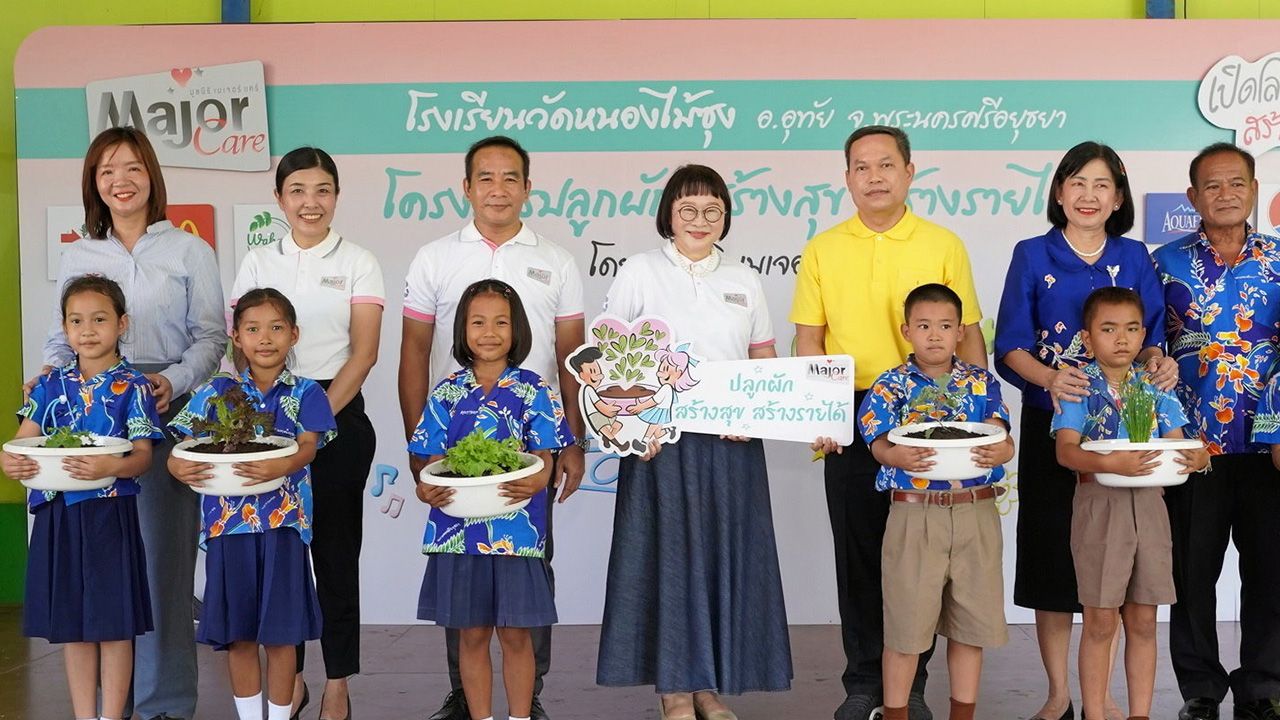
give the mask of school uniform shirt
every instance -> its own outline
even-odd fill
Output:
[[[1156,250],[1154,256],[1163,285],[1167,311],[1169,355],[1179,361],[1179,397],[1210,454],[1266,452],[1267,447],[1250,441],[1251,426],[1261,393],[1276,364],[1277,332],[1280,314],[1280,238],[1259,234],[1246,224],[1246,240],[1238,259],[1229,267],[1210,244],[1202,229]]]
[[[1081,402],[1062,403],[1061,413],[1055,414],[1051,426],[1051,434],[1065,428],[1078,431],[1083,440],[1128,439],[1127,430],[1121,420],[1119,391],[1111,388],[1099,365],[1094,361],[1082,368],[1090,383],[1087,397]],[[1130,371],[1127,383],[1140,385],[1155,396],[1153,430],[1153,437],[1162,437],[1172,430],[1184,428],[1189,422],[1177,397],[1173,392],[1160,390],[1148,380],[1145,371],[1136,364]]]
[[[478,430],[495,439],[517,438],[527,452],[563,448],[575,442],[559,398],[546,381],[532,370],[508,367],[487,395],[471,369],[467,368],[448,376],[434,388],[408,446],[409,452],[424,457],[443,454],[464,437]],[[481,555],[501,554],[540,558],[544,555],[547,492],[534,493],[527,506],[510,514],[481,520],[470,520],[452,517],[432,507],[424,535],[422,552]]]
[[[754,269],[726,258],[717,250],[702,260],[692,261],[680,254],[672,241],[665,241],[661,248],[629,257],[619,270],[607,294],[604,311],[630,322],[643,315],[658,316],[666,320],[678,342],[691,342],[693,354],[708,360],[738,360],[748,358],[748,350],[774,345],[773,328],[759,275]]]
[[[106,371],[87,379],[82,376],[75,361],[58,368],[39,379],[18,415],[35,422],[46,436],[61,427],[130,440],[149,439],[156,441],[163,439],[149,380],[122,359]],[[104,489],[63,492],[65,504],[69,506],[89,499],[134,495],[141,489],[136,479],[121,477]],[[31,490],[29,494],[28,505],[31,511],[56,498],[59,492]]]
[[[369,251],[343,238],[331,229],[328,236],[318,245],[303,250],[290,234],[271,245],[253,250],[243,260],[231,292],[230,307],[234,309],[237,299],[253,288],[272,287],[287,296],[296,310],[300,334],[294,352],[296,360],[291,369],[297,376],[320,380],[332,380],[351,356],[350,329],[352,307],[359,304],[385,305],[383,276],[377,258]]]
[[[194,419],[216,419],[216,407],[211,401],[233,386],[238,385],[258,410],[273,415],[275,428],[268,434],[259,426],[257,433],[293,438],[304,432],[318,433],[317,450],[336,437],[336,423],[323,388],[313,380],[296,376],[288,369],[283,370],[266,394],[261,392],[247,369],[239,375],[219,374],[193,392],[190,401],[169,424],[171,431],[180,437],[198,437],[191,427]],[[312,495],[309,465],[285,477],[285,483],[276,491],[259,495],[233,496],[202,496],[201,544],[219,536],[264,532],[269,529],[294,528],[307,545],[311,541]]]
[[[859,421],[862,436],[869,446],[880,436],[897,427],[918,423],[938,421],[969,422],[985,422],[992,418],[1000,418],[1007,426],[1010,421],[1008,410],[1002,400],[999,382],[991,372],[953,357],[951,373],[946,377],[943,389],[957,400],[957,408],[943,409],[917,403],[917,399],[923,389],[940,384],[916,366],[914,353],[902,365],[884,372],[872,384],[859,410]],[[876,477],[876,488],[880,491],[895,489],[918,490],[951,490],[953,483],[912,477],[906,470],[881,465]],[[993,484],[1004,477],[1003,466],[998,466],[989,470],[986,475],[961,481],[962,487]]]
[[[1009,351],[1023,349],[1049,368],[1081,367],[1093,361],[1081,338],[1083,305],[1089,294],[1100,287],[1122,287],[1134,290],[1142,298],[1146,331],[1144,347],[1163,347],[1165,337],[1164,292],[1147,248],[1143,243],[1126,237],[1108,237],[1100,257],[1090,266],[1070,248],[1062,231],[1056,227],[1044,235],[1018,242],[1007,273],[996,326],[995,351],[996,370],[1003,379],[1022,391],[1024,404],[1045,410],[1054,408],[1047,390],[1024,379],[1001,361]]]
[[[575,261],[567,251],[524,225],[516,235],[500,245],[494,245],[472,224],[422,247],[415,256],[407,273],[403,307],[404,317],[434,325],[430,363],[432,386],[460,368],[452,355],[454,321],[458,303],[465,289],[474,282],[490,278],[501,280],[515,288],[525,309],[532,331],[532,348],[523,365],[535,372],[558,390],[558,367],[555,350],[555,325],[559,322],[583,318],[582,282]]]
[[[172,383],[174,399],[183,395],[215,373],[224,351],[227,339],[221,278],[214,252],[206,242],[173,226],[167,219],[149,225],[130,253],[110,230],[105,239],[81,238],[63,249],[51,324],[43,352],[43,363],[56,367],[75,360],[61,323],[60,295],[70,279],[86,274],[102,275],[117,282],[123,290],[131,322],[129,331],[120,340],[121,353],[139,366],[167,365],[160,373]]]

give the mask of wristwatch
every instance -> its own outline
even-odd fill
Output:
[[[587,435],[576,439],[574,444],[585,452],[590,452],[591,440]]]

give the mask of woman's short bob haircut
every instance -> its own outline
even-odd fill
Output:
[[[275,190],[277,197],[283,194],[284,184],[288,177],[295,172],[318,168],[332,177],[334,195],[339,194],[338,170],[335,162],[329,154],[320,148],[306,146],[297,148],[289,152],[282,157],[277,167],[275,179]]]
[[[104,239],[112,226],[110,210],[101,197],[97,188],[96,177],[98,167],[106,155],[120,145],[128,145],[145,167],[149,177],[150,193],[147,203],[147,225],[166,219],[167,195],[161,168],[152,146],[144,133],[132,127],[113,127],[100,132],[91,143],[85,155],[82,176],[82,197],[85,214],[85,228],[90,238]]]
[[[1085,141],[1068,150],[1060,162],[1053,178],[1048,205],[1047,217],[1053,227],[1061,230],[1067,226],[1067,218],[1064,210],[1058,201],[1058,197],[1067,179],[1079,173],[1086,165],[1094,160],[1102,160],[1111,174],[1117,191],[1122,195],[1119,209],[1112,212],[1105,224],[1105,231],[1110,236],[1117,237],[1125,235],[1133,228],[1135,217],[1135,204],[1123,163],[1111,147],[1092,141]]]
[[[718,197],[724,205],[723,231],[719,239],[724,239],[729,235],[732,213],[731,198],[726,184],[722,177],[713,169],[703,165],[690,164],[681,166],[672,174],[663,191],[657,211],[656,226],[658,234],[669,241],[674,238],[672,219],[676,202],[684,197],[702,195]]]
[[[529,355],[533,343],[530,323],[519,296],[512,286],[500,280],[490,278],[474,282],[465,289],[458,303],[454,321],[452,355],[461,367],[468,368],[474,364],[474,358],[467,341],[467,329],[471,301],[481,294],[495,294],[507,300],[510,308],[511,336],[511,345],[507,353],[508,364],[512,367],[519,367]]]

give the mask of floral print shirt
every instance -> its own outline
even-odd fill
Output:
[[[1082,440],[1128,439],[1129,435],[1121,419],[1119,393],[1111,388],[1099,365],[1095,361],[1082,368],[1090,382],[1087,397],[1082,402],[1062,403],[1062,412],[1054,415],[1050,433],[1055,433],[1061,429],[1071,429],[1080,433]],[[1152,437],[1163,437],[1172,430],[1184,428],[1189,422],[1176,395],[1170,391],[1161,391],[1148,381],[1145,371],[1136,364],[1130,371],[1127,382],[1141,385],[1154,395]]]
[[[992,418],[1000,418],[1007,428],[1010,420],[1008,411],[1002,399],[999,381],[987,370],[953,358],[952,371],[942,385],[916,367],[914,355],[910,355],[905,363],[881,374],[869,389],[859,410],[860,430],[868,445],[893,428],[918,423],[934,421],[985,422]],[[914,478],[907,471],[897,468],[882,466],[877,474],[876,487],[880,492],[893,489],[948,490],[953,488],[952,482]],[[957,402],[952,408],[938,408],[935,404],[918,402],[923,390],[938,386]],[[992,484],[1004,477],[1003,467],[995,467],[984,476],[963,480],[962,487]]]
[[[1251,425],[1261,394],[1276,362],[1277,325],[1280,320],[1280,238],[1259,234],[1246,225],[1246,239],[1240,255],[1230,266],[1211,246],[1202,229],[1159,249],[1153,254],[1164,286],[1169,354],[1178,361],[1180,380],[1178,393],[1198,435],[1211,454],[1262,452],[1267,448],[1251,441]]]
[[[558,396],[540,376],[529,370],[511,367],[504,372],[487,395],[470,368],[460,370],[448,376],[434,388],[408,446],[409,452],[424,457],[440,455],[464,437],[479,429],[494,439],[518,438],[527,452],[558,449],[572,444],[574,440]],[[545,523],[547,494],[539,491],[524,508],[497,517],[470,519],[454,518],[435,508],[431,509],[423,540],[422,553],[498,554],[543,558],[546,535]]]

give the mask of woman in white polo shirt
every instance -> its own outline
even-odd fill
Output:
[[[312,557],[323,621],[321,642],[327,676],[320,717],[339,720],[350,716],[347,677],[359,673],[359,556],[362,538],[363,491],[375,451],[375,432],[364,410],[361,386],[376,361],[384,299],[384,284],[379,264],[371,252],[347,240],[330,228],[340,187],[335,161],[320,148],[301,147],[286,154],[277,166],[275,196],[292,230],[283,240],[253,251],[241,263],[231,300],[256,287],[272,287],[284,293],[297,309],[300,335],[291,369],[294,374],[319,381],[325,388],[338,425],[338,437],[320,450],[312,464],[314,503]],[[301,676],[304,663],[303,645],[298,647],[294,700],[296,716],[309,701],[309,692]]]
[[[792,671],[786,616],[775,543],[763,442],[684,432],[679,441],[644,460],[630,455],[621,461],[597,677],[598,684],[608,686],[654,685],[661,697],[662,717],[670,720],[734,720],[734,715],[721,701],[720,694],[789,690]],[[693,352],[711,361],[776,357],[772,327],[759,276],[754,270],[723,256],[714,243],[727,236],[731,219],[731,198],[722,177],[709,167],[687,164],[673,173],[660,199],[656,229],[665,240],[659,248],[627,259],[607,294],[606,311],[631,321],[644,314],[665,317],[677,339],[692,341]]]

